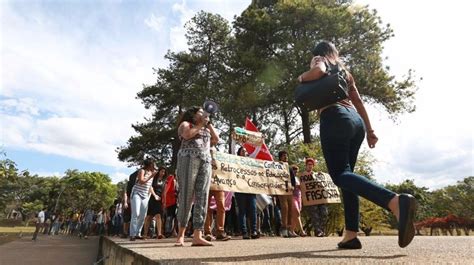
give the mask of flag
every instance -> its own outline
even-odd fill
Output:
[[[250,157],[258,159],[265,160],[273,161],[273,158],[267,147],[265,143],[264,143],[260,146],[255,146],[246,143],[243,145]],[[259,132],[258,128],[256,127],[248,117],[246,117],[245,125],[245,129],[250,131]]]

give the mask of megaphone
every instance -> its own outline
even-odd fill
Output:
[[[206,100],[203,105],[204,114],[205,116],[209,116],[218,112],[219,110],[219,106],[215,102],[210,100]]]

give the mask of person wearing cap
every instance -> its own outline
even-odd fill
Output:
[[[331,42],[323,41],[316,45],[312,52],[314,56],[310,65],[311,69],[300,75],[298,81],[304,82],[323,78],[329,70],[338,68],[343,70],[348,86],[348,98],[339,101],[317,110],[320,116],[320,138],[323,153],[329,173],[334,183],[341,188],[344,207],[346,229],[343,240],[338,244],[338,248],[349,249],[358,249],[362,246],[356,235],[359,230],[359,195],[390,211],[395,215],[399,223],[398,245],[405,248],[412,240],[415,234],[414,219],[416,207],[416,199],[410,194],[397,194],[371,181],[367,178],[353,173],[360,147],[365,137],[370,148],[374,148],[378,140],[374,130],[371,125],[368,115],[358,91],[353,77],[343,65],[336,48]]]
[[[177,165],[177,171],[178,183],[180,190],[178,197],[179,206],[177,215],[179,226],[178,237],[175,246],[184,246],[184,238],[187,224],[191,214],[191,210],[193,207],[193,217],[192,221],[193,235],[192,246],[212,246],[213,244],[203,238],[204,223],[207,213],[210,184],[212,168],[211,167],[212,158],[211,153],[211,146],[214,146],[219,141],[219,137],[215,129],[209,121],[209,117],[201,107],[191,107],[183,113],[179,121],[178,134],[181,144],[178,154]]]

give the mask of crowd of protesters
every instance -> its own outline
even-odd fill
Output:
[[[118,198],[108,209],[87,209],[83,211],[75,211],[67,215],[52,212],[44,209],[37,214],[37,230],[34,239],[38,233],[52,235],[71,235],[86,239],[92,235],[118,236],[132,240],[143,239],[177,237],[179,230],[177,215],[179,205],[178,196],[179,190],[177,178],[174,174],[169,174],[164,166],[155,170],[155,162],[149,158],[144,164],[151,170],[145,180],[150,182],[148,189],[154,191],[144,198],[138,196],[136,204],[131,201],[133,192],[140,176],[140,169],[133,173],[130,177],[122,198]],[[208,199],[208,207],[204,224],[204,238],[208,241],[216,240],[227,241],[233,237],[241,237],[245,239],[257,239],[263,236],[302,237],[307,236],[309,231],[302,227],[312,227],[315,236],[325,236],[325,226],[327,219],[327,210],[318,215],[312,216],[310,221],[313,226],[303,225],[301,219],[301,194],[297,175],[298,167],[291,166],[292,183],[294,187],[294,194],[284,198],[284,207],[282,196],[274,196],[227,192],[221,191],[210,191]],[[192,217],[185,231],[185,236],[192,237],[193,232]],[[283,150],[279,155],[280,160],[287,162],[287,153]],[[308,158],[307,162],[311,171],[316,160]],[[257,198],[263,196],[267,202],[262,205],[257,203]],[[245,149],[241,148],[237,155],[246,155]],[[138,214],[133,214],[135,207]],[[145,199],[147,203],[141,203]]]
[[[294,191],[292,195],[284,196],[275,196],[228,192],[224,191],[210,191],[208,197],[208,206],[202,229],[204,238],[208,241],[218,240],[227,241],[233,237],[240,237],[244,239],[257,239],[263,236],[278,236],[290,238],[311,235],[322,237],[327,235],[326,227],[328,211],[326,205],[302,207],[298,175],[298,167],[294,165],[290,167],[291,181]],[[157,171],[150,167],[150,173],[143,173],[143,182],[150,182],[149,187],[143,190],[151,190],[145,198],[133,193],[138,182],[139,171],[131,175],[128,187],[124,194],[124,200],[117,203],[116,209],[122,209],[116,224],[122,224],[121,236],[126,237],[133,241],[139,239],[159,239],[179,236],[179,224],[177,218],[177,213],[180,206],[178,198],[179,191],[178,177],[173,174],[168,174],[166,168],[160,167]],[[192,214],[191,213],[186,222],[184,234],[188,237],[193,237],[194,230]],[[307,157],[304,172],[312,171],[317,160]],[[279,161],[287,162],[288,153],[282,150],[279,154]],[[307,223],[301,220],[301,212],[306,209],[309,217]],[[247,156],[244,148],[238,150],[238,155]],[[154,162],[150,160],[144,163],[148,165]],[[136,203],[130,202],[135,197]],[[257,203],[263,199],[265,203]],[[193,205],[190,212],[194,212]]]

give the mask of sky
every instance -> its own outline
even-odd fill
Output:
[[[124,0],[96,1],[88,0],[46,1],[20,0],[16,1],[0,0],[0,147],[8,158],[16,162],[19,169],[43,176],[62,176],[67,169],[78,169],[82,171],[98,171],[106,173],[116,182],[126,179],[132,170],[117,159],[116,147],[125,145],[130,136],[135,134],[130,125],[143,121],[150,114],[135,97],[144,85],[154,84],[153,68],[168,66],[164,56],[168,50],[177,51],[187,50],[184,24],[200,10],[219,14],[230,21],[250,4],[251,0],[138,1]],[[399,183],[406,179],[412,179],[419,185],[434,189],[454,184],[468,176],[473,176],[474,154],[473,148],[474,136],[471,107],[473,83],[468,81],[473,56],[467,53],[474,45],[467,32],[467,25],[474,25],[470,1],[452,0],[448,5],[443,1],[417,1],[359,0],[354,2],[376,9],[384,24],[389,22],[396,35],[384,44],[384,56],[392,74],[400,78],[412,68],[422,80],[417,83],[419,90],[416,96],[416,113],[399,115],[397,122],[391,121],[380,106],[368,106],[373,126],[380,141],[370,152],[377,161],[374,165],[375,178],[382,183]]]

